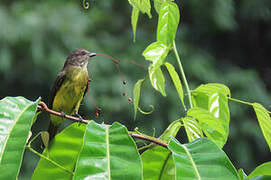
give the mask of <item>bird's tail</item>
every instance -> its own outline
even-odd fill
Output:
[[[48,130],[49,136],[49,141],[50,141],[54,138],[58,131],[58,126],[54,125],[51,120],[50,122]]]

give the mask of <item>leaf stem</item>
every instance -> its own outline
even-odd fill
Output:
[[[250,106],[254,105],[252,103],[244,101],[230,97],[228,97],[229,100],[240,103],[245,104]]]
[[[251,106],[253,106],[253,103],[248,102],[241,100],[230,97],[227,98],[230,100],[238,103],[245,104]],[[270,114],[271,114],[271,112],[266,109],[266,112]]]
[[[30,147],[29,143],[26,147],[32,152],[42,158],[45,159],[51,163],[58,167],[66,172],[71,173],[69,174],[73,174],[73,172],[68,169],[65,168],[54,161],[53,161],[47,157],[39,153]]]
[[[179,57],[175,42],[174,40],[173,43],[173,50],[177,60],[180,70],[181,74],[184,84],[186,91],[188,95],[188,99],[190,108],[194,107],[193,106],[192,102],[192,98],[189,86],[184,72],[181,62],[180,57]],[[186,108],[185,109],[186,111]]]

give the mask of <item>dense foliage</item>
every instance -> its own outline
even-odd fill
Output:
[[[88,11],[82,9],[77,2],[61,2],[49,1],[38,3],[30,1],[17,2],[13,1],[1,1],[0,6],[0,20],[1,26],[0,33],[0,63],[2,87],[0,91],[1,97],[22,95],[33,100],[40,96],[46,100],[50,87],[66,56],[72,49],[82,47],[94,52],[105,52],[120,59],[133,60],[141,63],[145,63],[141,54],[148,45],[156,39],[156,20],[148,20],[148,16],[139,16],[138,25],[135,45],[132,41],[132,30],[128,16],[130,16],[131,10],[128,3],[107,0],[93,2]],[[271,41],[267,33],[270,28],[270,1],[243,1],[223,0],[203,2],[193,1],[182,2],[180,6],[182,23],[176,35],[176,41],[192,90],[201,83],[218,82],[223,83],[230,87],[232,96],[252,102],[257,101],[268,107],[270,103],[270,98],[262,81],[256,71],[249,69],[251,67],[265,67],[260,75],[268,84],[270,80],[266,78],[270,70],[263,65],[268,59],[268,45]],[[170,75],[165,74],[167,99],[153,91],[150,84],[144,83],[140,103],[144,110],[152,103],[155,107],[155,111],[150,115],[145,116],[138,113],[136,122],[133,118],[133,105],[127,106],[127,100],[121,97],[121,82],[114,65],[103,58],[99,57],[91,63],[89,69],[92,80],[90,92],[96,103],[105,111],[98,121],[109,123],[118,120],[131,129],[138,126],[141,132],[151,135],[154,127],[156,136],[160,135],[171,122],[183,116],[183,111],[181,103],[176,101],[178,95],[173,84],[171,84]],[[270,160],[270,154],[254,115],[251,107],[230,102],[231,118],[231,124],[228,142],[225,147],[226,152],[233,161],[235,167],[243,167],[248,173],[259,164]],[[127,92],[132,95],[132,89],[137,79],[145,77],[146,71],[123,61],[120,66],[128,84]],[[89,119],[95,116],[89,117],[94,111],[89,98],[85,97],[85,102],[81,109],[83,114]],[[21,171],[22,175],[28,177],[32,174],[34,165],[30,163],[24,163]],[[34,132],[47,129],[47,115],[34,126]],[[167,59],[175,66],[173,53],[172,52]],[[25,162],[32,161],[33,153],[29,156],[25,156]],[[156,13],[152,10],[152,18],[158,20]],[[183,142],[187,142],[182,133],[179,139]]]

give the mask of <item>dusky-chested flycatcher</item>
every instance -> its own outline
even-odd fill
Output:
[[[89,58],[97,55],[95,53],[91,53],[84,49],[77,49],[72,51],[70,55],[67,58],[63,68],[58,75],[51,90],[49,98],[49,108],[67,115],[76,115],[80,118],[82,117],[78,114],[78,110],[82,100],[88,89],[89,81],[89,77],[87,67]],[[56,135],[59,127],[63,123],[63,118],[54,115],[50,115],[51,120],[50,122],[48,131],[50,136],[50,140]]]

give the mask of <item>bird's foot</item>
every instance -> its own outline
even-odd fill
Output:
[[[83,122],[83,118],[77,113],[75,114],[74,115],[74,116],[79,118],[79,122],[83,123],[81,122]]]
[[[65,118],[66,114],[62,111],[59,113],[61,113],[61,117],[64,118]]]

